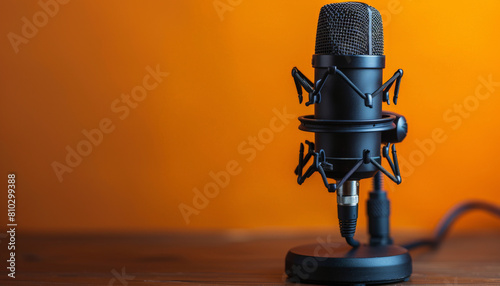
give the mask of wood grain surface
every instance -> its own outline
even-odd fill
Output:
[[[335,231],[330,234],[326,231],[272,230],[261,231],[228,230],[224,231],[112,234],[17,234],[17,252],[16,279],[7,278],[6,263],[7,253],[5,240],[0,243],[1,269],[0,285],[138,285],[295,285],[286,281],[284,274],[284,258],[289,248],[302,244],[311,243],[321,240],[342,241]],[[500,285],[500,231],[487,233],[451,233],[441,248],[431,251],[424,249],[412,252],[413,264],[413,274],[410,281],[395,285],[427,285],[431,284],[452,285]],[[427,234],[413,231],[399,231],[393,236],[399,244],[410,241]]]

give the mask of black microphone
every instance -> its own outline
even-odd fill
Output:
[[[401,181],[396,150],[394,143],[400,142],[406,137],[407,125],[405,118],[398,114],[382,111],[382,102],[391,103],[389,91],[394,84],[393,104],[397,104],[400,83],[403,73],[400,68],[387,82],[382,83],[385,64],[382,17],[376,9],[364,3],[348,2],[324,5],[320,11],[317,29],[315,52],[311,63],[315,70],[314,84],[295,67],[292,72],[301,103],[303,99],[302,88],[306,90],[309,97],[306,106],[315,104],[314,115],[301,116],[299,130],[315,133],[315,144],[307,141],[308,151],[304,150],[304,144],[300,145],[299,163],[295,171],[298,176],[298,183],[301,184],[315,172],[319,172],[328,191],[337,193],[338,214],[341,234],[351,246],[360,245],[353,238],[355,232],[358,213],[359,180],[372,177],[378,172],[382,172],[398,185]],[[383,156],[391,167],[392,174],[381,166]],[[305,172],[302,171],[312,158],[313,162]],[[334,179],[336,183],[329,183],[327,179]]]

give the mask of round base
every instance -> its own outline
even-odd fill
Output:
[[[327,284],[331,283],[348,284],[375,284],[399,282],[408,280],[412,272],[412,265],[411,258],[408,252],[405,248],[393,245],[381,246],[376,246],[362,245],[355,249],[347,245],[336,243],[324,243],[322,244],[312,244],[299,246],[291,249],[286,256],[285,272],[289,277],[289,282],[320,283]]]

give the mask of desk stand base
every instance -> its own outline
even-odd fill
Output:
[[[355,249],[349,246],[338,243],[325,243],[323,244],[312,244],[299,246],[291,249],[286,256],[285,270],[290,282],[296,282],[318,284],[339,284],[358,285],[391,283],[405,281],[407,282],[412,272],[412,263],[411,258],[408,252],[405,248],[393,245],[377,246],[362,245]]]

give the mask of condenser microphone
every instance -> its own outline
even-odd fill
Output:
[[[315,69],[314,83],[310,82],[296,67],[292,70],[300,100],[302,102],[302,87],[310,94],[306,105],[314,104],[314,115],[301,116],[299,129],[315,133],[315,144],[307,142],[309,149],[305,155],[304,145],[301,144],[299,164],[296,170],[299,185],[316,170],[320,173],[325,184],[330,192],[337,192],[338,215],[341,233],[352,246],[358,245],[353,238],[356,226],[358,208],[359,180],[372,177],[380,170],[397,183],[401,182],[395,147],[390,150],[390,144],[402,141],[406,135],[407,127],[404,117],[396,114],[384,113],[382,109],[382,102],[390,103],[389,90],[395,82],[393,102],[397,103],[400,81],[403,74],[402,70],[398,70],[386,83],[382,83],[385,64],[383,30],[381,15],[376,9],[364,3],[348,2],[325,5],[321,8],[317,28],[315,49],[312,64]],[[381,167],[382,156],[388,158],[393,174]],[[314,162],[304,174],[302,169],[310,158],[314,158]],[[334,179],[336,183],[328,183],[328,178]],[[381,143],[388,144],[381,150]],[[389,151],[394,156],[392,161],[389,155]]]
[[[383,27],[380,12],[365,3],[348,2],[324,5],[321,9],[317,27],[315,51],[311,63],[315,70],[314,82],[310,80],[295,67],[292,71],[300,102],[304,101],[303,88],[307,93],[306,106],[314,105],[314,115],[299,116],[299,130],[315,133],[315,141],[300,145],[299,162],[295,170],[299,185],[318,171],[328,191],[337,193],[337,205],[340,230],[348,245],[328,244],[311,244],[298,246],[288,251],[285,262],[285,271],[292,281],[317,283],[372,284],[388,283],[407,280],[411,273],[411,258],[406,249],[392,244],[389,232],[389,221],[390,205],[385,192],[381,188],[381,176],[385,175],[398,184],[402,181],[400,174],[395,145],[406,137],[407,127],[405,118],[399,114],[382,111],[383,102],[397,104],[403,70],[398,70],[383,84],[383,70],[385,66]],[[374,188],[367,203],[370,243],[361,245],[354,238],[358,216],[359,180],[375,177]],[[390,172],[381,166],[384,157],[390,167]],[[391,99],[389,91],[393,86],[395,90]],[[324,248],[330,251],[320,253]]]

